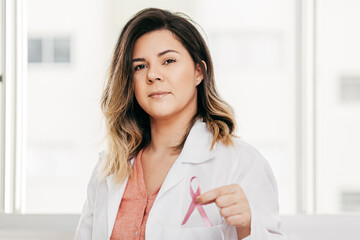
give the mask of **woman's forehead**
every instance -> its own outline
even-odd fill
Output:
[[[156,55],[166,50],[172,49],[181,54],[185,49],[182,44],[178,39],[175,34],[168,30],[156,30],[145,34],[138,38],[135,42],[133,52],[133,58],[142,58],[146,55]]]

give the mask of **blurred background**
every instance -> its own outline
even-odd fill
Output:
[[[226,0],[222,1],[208,0],[179,1],[151,0],[79,0],[75,1],[21,0],[15,1],[1,0],[1,57],[0,74],[7,80],[15,79],[12,87],[1,80],[1,179],[1,211],[5,214],[79,216],[85,198],[87,184],[100,152],[105,148],[104,135],[104,122],[100,108],[100,98],[115,44],[123,25],[136,12],[146,7],[157,7],[185,13],[200,25],[199,29],[206,40],[213,58],[217,86],[221,95],[235,110],[237,121],[237,135],[258,149],[271,164],[279,187],[280,215],[285,216],[323,215],[340,216],[359,216],[360,210],[360,123],[360,0],[316,0],[311,1],[289,0]],[[24,42],[19,46],[5,32]],[[6,14],[13,16],[14,26],[7,25],[5,20],[12,21]],[[18,50],[11,53],[11,47],[23,50],[21,55]]]

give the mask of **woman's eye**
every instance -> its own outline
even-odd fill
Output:
[[[176,61],[173,59],[168,59],[166,60],[165,60],[164,64],[168,64]]]
[[[134,71],[137,71],[142,69],[146,67],[144,64],[139,64],[141,65],[138,65],[134,67]]]

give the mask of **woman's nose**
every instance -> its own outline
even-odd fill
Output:
[[[157,68],[153,66],[154,67],[149,67],[148,71],[147,82],[148,83],[150,83],[148,84],[155,82],[153,81],[160,80],[161,82],[162,78],[161,75],[159,71],[159,69],[157,69]]]

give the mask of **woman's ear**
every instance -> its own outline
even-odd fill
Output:
[[[203,59],[202,62],[205,68],[206,71],[207,69],[207,65],[205,61]]]
[[[199,63],[197,63],[196,66],[196,85],[199,85],[203,79],[204,74],[201,67]],[[202,60],[202,62],[204,66],[205,70],[207,70],[207,66],[205,62],[205,61]]]

